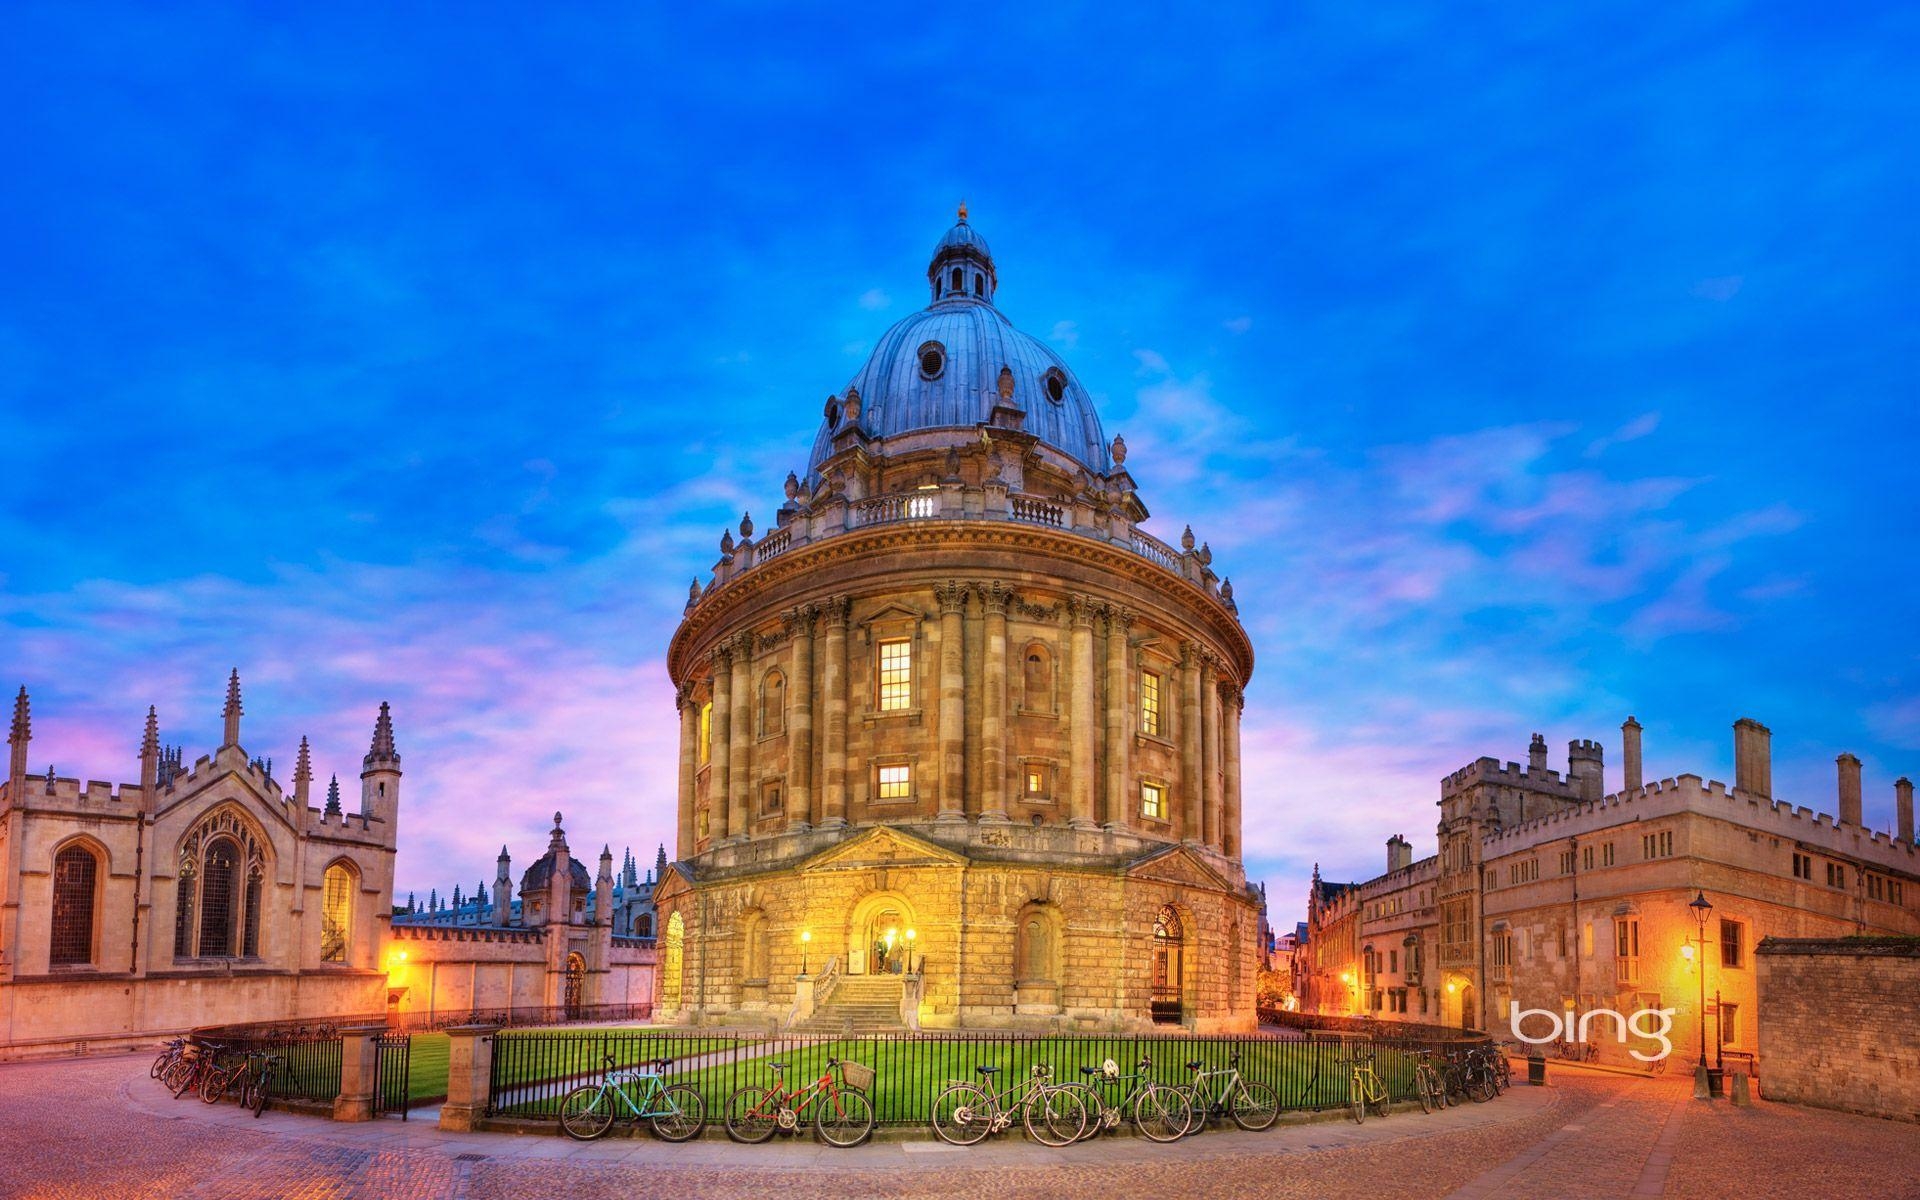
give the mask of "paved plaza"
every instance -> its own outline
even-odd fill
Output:
[[[1842,1179],[1849,1194],[1920,1198],[1920,1131],[1910,1125],[1766,1103],[1750,1109],[1692,1103],[1683,1085],[1560,1070],[1551,1089],[1518,1088],[1495,1102],[1427,1116],[1409,1112],[1358,1127],[1343,1121],[1292,1126],[1261,1134],[1213,1132],[1166,1147],[1126,1138],[1054,1151],[1009,1138],[969,1150],[897,1140],[839,1152],[804,1141],[747,1148],[719,1140],[672,1147],[643,1137],[583,1145],[558,1137],[443,1133],[426,1120],[345,1125],[276,1112],[254,1121],[234,1107],[173,1100],[146,1077],[146,1056],[0,1066],[0,1196],[84,1200],[142,1197],[563,1197],[574,1200],[656,1197],[1043,1197],[1141,1195],[1193,1197],[1456,1197],[1597,1198],[1648,1196],[1757,1199],[1833,1194]]]

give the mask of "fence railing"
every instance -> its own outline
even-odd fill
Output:
[[[397,1014],[384,1018],[391,1028],[412,1031],[428,1031],[463,1025],[483,1024],[507,1027],[524,1027],[591,1023],[645,1021],[652,1016],[652,1003],[563,1006],[522,1006],[443,1010]]]
[[[1446,1046],[1460,1044],[1483,1044],[1491,1040],[1487,1034],[1457,1027],[1426,1023],[1390,1021],[1367,1017],[1292,1012],[1262,1006],[1258,1013],[1260,1021],[1264,1024],[1299,1030],[1350,1034],[1388,1045]]]
[[[330,1102],[339,1094],[342,1069],[342,1039],[337,1027],[329,1024],[307,1026],[272,1025],[213,1027],[194,1031],[191,1038],[204,1046],[217,1047],[224,1054],[238,1055],[255,1052],[278,1056],[273,1085],[275,1097]]]
[[[606,1030],[588,1031],[504,1031],[494,1036],[487,1116],[556,1119],[561,1098],[576,1086],[599,1082],[608,1062],[625,1069],[667,1059],[666,1081],[692,1083],[702,1095],[710,1122],[723,1119],[727,1098],[740,1087],[771,1083],[774,1062],[785,1063],[785,1080],[796,1089],[821,1076],[831,1056],[874,1068],[873,1101],[877,1123],[896,1126],[925,1125],[933,1097],[950,1080],[978,1080],[977,1067],[997,1066],[996,1087],[1018,1084],[1036,1063],[1047,1063],[1058,1081],[1082,1080],[1084,1067],[1099,1068],[1109,1059],[1130,1074],[1143,1058],[1152,1061],[1147,1073],[1169,1085],[1189,1082],[1192,1062],[1207,1070],[1224,1069],[1236,1060],[1245,1079],[1272,1086],[1284,1111],[1315,1111],[1346,1106],[1353,1056],[1369,1055],[1394,1099],[1412,1098],[1412,1051],[1431,1044],[1422,1038],[1350,1042],[1328,1039],[1293,1040],[1269,1036],[1037,1035],[984,1032],[760,1037],[693,1030]]]

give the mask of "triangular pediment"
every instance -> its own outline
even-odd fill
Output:
[[[1199,855],[1186,846],[1169,846],[1142,857],[1130,865],[1126,871],[1127,877],[1222,890],[1231,890],[1231,886],[1225,878]]]
[[[949,865],[964,865],[969,861],[965,856],[901,829],[880,825],[814,855],[800,866],[803,871],[900,866]]]
[[[656,907],[665,902],[694,891],[692,880],[685,864],[678,862],[674,862],[669,864],[657,882],[652,895],[652,900]]]
[[[872,626],[892,621],[907,621],[918,622],[926,619],[927,615],[924,611],[895,602],[890,602],[883,607],[864,616],[856,624],[863,627]]]

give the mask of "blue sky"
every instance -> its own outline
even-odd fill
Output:
[[[0,238],[0,681],[33,690],[35,770],[127,779],[147,703],[192,757],[213,747],[227,668],[246,681],[245,745],[284,764],[305,732],[322,770],[355,777],[378,701],[392,700],[407,769],[400,890],[488,880],[498,844],[538,853],[544,814],[565,809],[576,849],[631,844],[644,860],[671,829],[674,711],[660,662],[690,579],[743,508],[769,517],[820,416],[885,327],[923,301],[925,258],[963,196],[999,258],[1002,310],[1064,354],[1118,433],[1163,537],[1190,521],[1232,579],[1260,658],[1246,713],[1248,865],[1288,921],[1314,861],[1332,878],[1374,874],[1395,831],[1430,850],[1439,776],[1482,754],[1522,758],[1528,734],[1603,738],[1616,785],[1620,720],[1645,723],[1649,774],[1731,776],[1730,722],[1750,714],[1774,728],[1776,793],[1830,811],[1836,752],[1864,758],[1870,825],[1891,823],[1891,778],[1920,770],[1915,250],[1918,17],[1901,5],[1269,6],[1183,11],[838,8],[824,21],[759,6],[663,16],[630,6],[112,7],[14,6],[0,54],[1,153]]]

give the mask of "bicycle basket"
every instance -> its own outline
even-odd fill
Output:
[[[872,1067],[852,1062],[841,1062],[841,1069],[844,1082],[847,1086],[865,1091],[872,1089],[876,1073]]]

